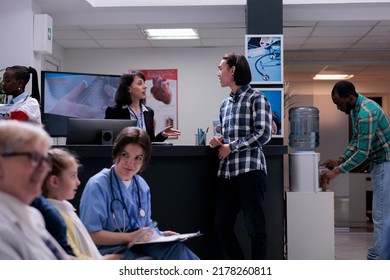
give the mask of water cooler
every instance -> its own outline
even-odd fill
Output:
[[[294,192],[319,192],[319,182],[318,169],[320,157],[319,153],[314,152],[314,148],[319,147],[319,111],[316,107],[294,107],[289,110],[290,131],[289,140],[289,146],[295,151],[289,154],[290,180],[290,190]]]
[[[290,131],[289,140],[289,145],[292,150],[289,156],[290,191],[286,193],[287,230],[287,258],[297,260],[321,260],[334,259],[335,255],[334,234],[334,203],[333,192],[322,192],[319,186],[319,166],[320,154],[315,152],[314,149],[319,146],[319,110],[314,107],[294,107],[289,110]]]

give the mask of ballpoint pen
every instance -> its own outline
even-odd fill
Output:
[[[158,222],[154,221],[148,225],[146,230],[139,234],[135,237],[133,238],[131,242],[128,243],[128,245],[121,248],[115,253],[120,254],[124,252],[129,249],[139,241],[148,233],[150,232],[157,227],[157,223]]]
[[[205,145],[207,133],[209,129],[209,128],[208,126],[206,130],[204,134],[203,132],[202,135],[200,142],[201,145]]]

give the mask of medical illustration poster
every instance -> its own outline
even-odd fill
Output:
[[[283,35],[245,35],[245,54],[248,60],[250,66],[252,77],[252,84],[283,84]]]
[[[283,138],[284,130],[283,118],[284,114],[283,99],[283,89],[279,88],[256,88],[256,89],[261,91],[266,97],[270,103],[271,104],[272,114],[273,123],[272,124],[272,137],[279,138]]]
[[[172,125],[178,129],[178,109],[177,105],[178,93],[178,73],[177,69],[162,69],[160,70],[140,70],[145,76],[147,88],[146,97],[146,105],[152,108],[155,113],[154,120],[155,118],[155,130],[156,134],[163,130],[168,125]],[[171,138],[177,138],[176,136]]]

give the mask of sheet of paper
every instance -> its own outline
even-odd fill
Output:
[[[134,244],[138,244],[157,243],[165,242],[180,241],[184,241],[190,238],[200,236],[203,234],[198,231],[199,232],[182,234],[177,234],[169,236],[162,236],[155,232],[154,233],[151,240],[146,242],[140,241],[134,243]]]

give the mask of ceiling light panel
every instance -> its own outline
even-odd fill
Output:
[[[161,39],[165,40],[174,39],[199,39],[199,37],[198,33],[195,29],[189,28],[179,28],[177,29],[145,29],[144,32],[146,35],[148,39]]]
[[[143,1],[135,0],[86,0],[91,6],[96,7],[134,7],[157,6],[212,6],[225,5],[223,6],[232,5],[246,5],[246,0],[141,0]]]
[[[318,74],[313,77],[313,80],[347,80],[353,77],[353,75],[345,74]]]

